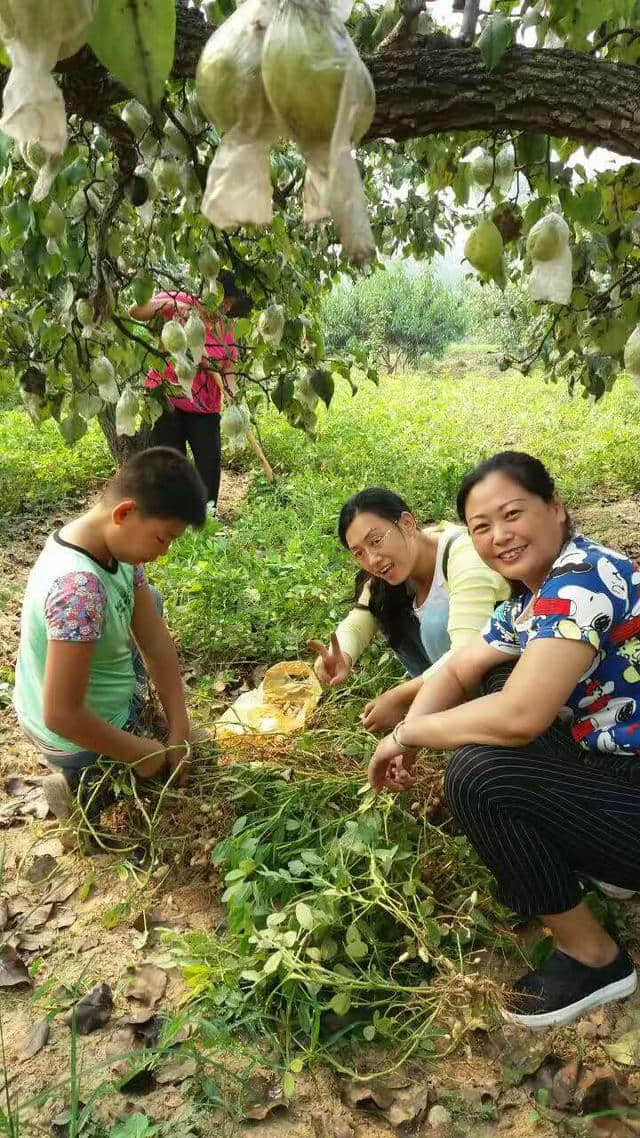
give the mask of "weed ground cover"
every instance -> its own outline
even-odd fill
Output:
[[[195,752],[192,786],[184,793],[147,787],[143,796],[121,779],[119,804],[105,825],[129,840],[113,858],[131,884],[132,895],[112,900],[97,926],[100,939],[117,937],[140,908],[191,881],[213,901],[224,897],[224,915],[175,940],[173,953],[184,963],[192,998],[193,1047],[200,1065],[187,1094],[227,1111],[217,1077],[200,1053],[208,1047],[226,1050],[259,1036],[269,1042],[264,1054],[294,1104],[303,1066],[323,1058],[342,1071],[391,1069],[408,1055],[417,1072],[491,1012],[486,962],[517,951],[508,932],[509,918],[496,904],[488,875],[441,810],[442,757],[432,756],[423,768],[420,787],[409,796],[371,798],[363,788],[363,771],[373,744],[357,718],[364,702],[401,676],[382,643],[375,646],[346,688],[325,699],[303,737],[266,755],[242,755],[243,764],[218,769],[213,753]],[[152,572],[166,599],[170,623],[180,639],[195,717],[206,725],[250,671],[240,666],[302,655],[309,634],[325,635],[347,609],[354,571],[337,542],[334,524],[343,499],[366,484],[382,483],[400,491],[422,517],[451,516],[458,477],[477,458],[507,445],[532,450],[549,463],[571,505],[584,510],[637,492],[640,409],[635,389],[625,379],[596,407],[531,378],[501,375],[465,352],[450,353],[426,374],[387,380],[377,389],[364,385],[355,398],[340,394],[320,423],[317,441],[308,443],[273,412],[261,416],[261,438],[279,476],[273,489],[256,477],[235,520],[184,538]],[[100,434],[92,431],[73,451],[66,448],[50,424],[38,433],[18,411],[0,415],[0,512],[13,538],[48,508],[64,515],[111,468]],[[62,943],[53,960],[45,952],[37,963],[37,984],[56,983],[65,966]],[[165,1134],[140,1102],[144,1136]],[[619,522],[620,542],[597,525],[593,532],[623,546],[629,501]],[[108,1125],[86,1134],[126,1138]],[[13,589],[10,558],[0,588]],[[159,865],[169,884],[156,885]],[[104,1099],[115,1092],[105,1076]]]
[[[435,364],[431,373],[386,379],[378,389],[364,383],[354,398],[342,392],[321,419],[317,441],[306,441],[274,411],[261,416],[261,432],[267,454],[280,472],[274,488],[257,480],[232,531],[186,536],[168,560],[152,570],[167,599],[170,614],[186,649],[199,655],[204,664],[242,660],[271,662],[300,654],[307,636],[325,635],[346,610],[353,591],[354,572],[336,539],[338,509],[350,494],[367,485],[386,485],[400,493],[423,519],[453,517],[455,493],[463,472],[482,456],[506,447],[529,450],[548,462],[571,506],[590,500],[595,487],[609,488],[612,497],[635,491],[640,484],[637,456],[640,439],[640,404],[635,387],[623,377],[601,404],[592,405],[534,377],[523,377],[468,365],[463,354]]]

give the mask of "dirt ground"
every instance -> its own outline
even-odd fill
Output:
[[[211,931],[222,918],[216,872],[206,864],[155,874],[141,886],[117,852],[85,856],[76,851],[63,851],[50,818],[10,818],[0,834],[5,851],[0,896],[0,919],[4,899],[32,923],[30,950],[19,953],[35,973],[29,986],[3,987],[0,1007],[8,1082],[14,1101],[26,1102],[50,1088],[49,1100],[24,1112],[24,1134],[49,1134],[51,1121],[65,1106],[71,1032],[62,1019],[80,983],[85,990],[105,981],[112,989],[114,1006],[109,1023],[81,1039],[81,1089],[85,1097],[99,1084],[115,1077],[114,1055],[122,1046],[122,1021],[140,1006],[128,997],[133,967],[153,963],[166,974],[167,986],[155,1006],[156,1013],[176,1013],[187,988],[161,940],[147,939],[134,922],[142,909],[159,909],[165,921],[179,931]],[[482,1136],[504,1131],[517,1138],[570,1132],[544,1113],[532,1119],[535,1090],[549,1090],[557,1070],[576,1056],[582,1057],[582,1083],[600,1067],[612,1083],[606,1103],[637,1103],[640,1090],[640,1041],[630,1065],[614,1067],[605,1047],[628,1031],[640,1033],[640,996],[606,1014],[596,1013],[576,1028],[536,1037],[514,1030],[472,1033],[452,1056],[426,1063],[408,1062],[393,1087],[385,1087],[387,1118],[379,1102],[356,1101],[347,1081],[325,1070],[298,1076],[292,1101],[262,1118],[230,1120],[214,1110],[198,1130],[176,1127],[173,1134],[254,1134],[263,1138],[381,1138],[389,1134]],[[20,599],[30,565],[48,533],[66,519],[51,516],[39,519],[25,518],[14,523],[11,546],[0,550],[0,680],[6,680],[14,664],[18,640]],[[139,1110],[157,1121],[189,1119],[188,1084],[178,1070],[176,1079],[141,1096],[116,1090],[100,1099],[98,1113],[107,1121]],[[575,517],[579,527],[617,548],[640,554],[640,500],[607,501],[595,499]],[[21,736],[11,707],[0,705],[0,772],[3,788],[11,775],[41,777],[36,750]],[[547,1059],[516,1088],[505,1085],[505,1067],[523,1047],[527,1055],[540,1046]],[[221,515],[229,525],[247,488],[248,477],[225,474],[222,481]],[[49,1042],[38,1054],[26,1059],[23,1046],[29,1029],[47,1014],[51,1017]],[[620,1138],[640,1131],[615,1119],[588,1132]],[[438,1102],[450,1112],[450,1123],[435,1130],[427,1120],[428,1111]],[[640,904],[625,902],[624,912],[640,944]],[[230,1069],[247,1061],[241,1045],[236,1056],[225,1057]],[[52,893],[62,896],[49,912],[38,909]],[[196,810],[192,825],[200,837],[203,816]],[[410,1102],[401,1124],[403,1094]],[[2,791],[0,805],[12,800]]]

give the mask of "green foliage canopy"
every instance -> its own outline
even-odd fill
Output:
[[[160,401],[143,390],[146,371],[165,357],[154,330],[131,321],[127,308],[158,286],[194,291],[212,313],[222,293],[201,255],[208,247],[246,290],[255,304],[251,315],[238,321],[240,395],[252,409],[269,400],[296,425],[313,431],[318,398],[330,402],[336,381],[375,377],[361,342],[333,357],[322,339],[321,298],[342,275],[354,276],[327,221],[310,228],[301,224],[302,159],[290,143],[272,149],[271,168],[276,214],[271,228],[219,232],[198,212],[207,169],[220,139],[196,106],[192,78],[205,36],[233,10],[231,0],[206,3],[207,20],[183,0],[116,3],[100,0],[88,47],[60,65],[68,113],[69,143],[48,192],[42,193],[43,155],[35,145],[22,150],[0,135],[0,234],[2,306],[0,362],[20,385],[27,409],[36,421],[53,415],[69,444],[81,436],[96,415],[117,450],[115,406],[126,396],[127,413],[118,424],[128,433],[149,427],[162,409]],[[379,88],[377,138],[359,152],[374,234],[380,254],[407,254],[426,260],[445,250],[459,222],[470,228],[487,215],[498,222],[504,239],[507,277],[519,282],[527,271],[524,243],[531,227],[549,209],[561,213],[570,227],[574,282],[569,304],[535,305],[529,341],[512,359],[526,370],[543,352],[552,376],[564,376],[597,399],[611,386],[622,364],[624,343],[640,319],[640,167],[633,162],[597,170],[575,158],[580,143],[606,142],[624,154],[640,154],[634,123],[640,49],[638,0],[611,0],[604,13],[598,0],[494,0],[466,36],[471,46],[444,36],[427,13],[400,2],[375,10],[356,0],[348,26]],[[599,83],[597,99],[606,100],[607,83],[628,84],[630,113],[598,118],[579,113],[580,75]],[[410,123],[394,100],[394,68],[422,59],[426,76]],[[532,57],[541,78],[529,77],[518,118],[508,100],[492,99],[478,111],[479,92],[504,91]],[[444,122],[452,89],[465,110],[465,128],[437,129],[438,116],[420,110],[420,96],[433,98]],[[260,336],[259,316],[273,301],[284,307],[284,333],[278,346]],[[479,147],[491,158],[495,174],[486,188],[474,187],[470,155]],[[90,364],[105,354],[114,368],[115,384],[98,389]],[[505,146],[513,151],[514,175],[509,185],[496,175]],[[124,27],[134,11],[145,8],[134,47]],[[447,69],[448,90],[429,80],[428,65]],[[407,353],[418,350],[408,325],[396,332]],[[540,133],[540,99],[548,105],[549,134]],[[121,435],[119,442],[135,446],[143,436]],[[130,101],[124,83],[150,107]],[[567,114],[565,103],[576,97],[576,115]]]
[[[465,317],[460,295],[444,286],[429,269],[412,275],[401,265],[393,265],[387,270],[374,273],[357,281],[353,288],[346,285],[335,287],[325,300],[324,309],[326,346],[336,354],[353,349],[358,344],[365,346],[372,357],[381,361],[387,370],[395,370],[398,365],[415,365],[422,354],[441,355],[448,342],[460,337],[465,331]]]

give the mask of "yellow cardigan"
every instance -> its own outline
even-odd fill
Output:
[[[465,645],[480,632],[493,612],[495,605],[509,597],[510,592],[508,582],[485,564],[478,555],[468,534],[464,531],[450,546],[446,578],[446,585],[449,596],[449,616],[447,628],[451,644],[449,651],[429,668],[427,672],[442,664],[453,651]],[[354,662],[370,644],[378,630],[378,621],[367,608],[352,608],[337,629],[337,637],[341,648]],[[456,527],[444,523],[436,528],[441,529],[439,544],[445,542]],[[370,597],[370,586],[366,584],[357,603],[368,607]]]

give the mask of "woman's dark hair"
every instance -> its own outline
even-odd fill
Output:
[[[407,617],[412,615],[412,600],[404,583],[394,586],[362,569],[356,575],[355,588],[356,603],[366,584],[370,583],[370,598],[369,609],[379,623],[382,631],[392,648],[396,649],[402,639]],[[346,532],[356,516],[362,513],[371,513],[397,526],[403,513],[412,513],[411,509],[400,496],[383,487],[370,487],[355,494],[343,505],[339,515],[338,532],[341,543],[347,548]]]
[[[543,463],[538,459],[524,452],[507,450],[496,454],[480,463],[464,476],[456,497],[456,506],[459,518],[466,524],[466,504],[471,490],[492,473],[503,473],[524,489],[548,503],[552,502],[556,494],[555,481]],[[569,539],[573,531],[573,521],[566,510],[565,539]],[[525,591],[525,586],[516,581],[511,581],[511,595],[515,596]]]
[[[496,454],[480,463],[463,477],[457,496],[456,505],[458,514],[462,522],[466,524],[466,502],[472,489],[492,473],[503,473],[523,488],[550,504],[555,494],[555,482],[543,463],[538,459],[524,452],[507,450]]]
[[[236,282],[234,275],[228,270],[222,270],[218,275],[218,280],[223,287],[225,300],[231,300],[233,304],[231,315],[242,317],[247,316],[252,309],[252,301]]]

